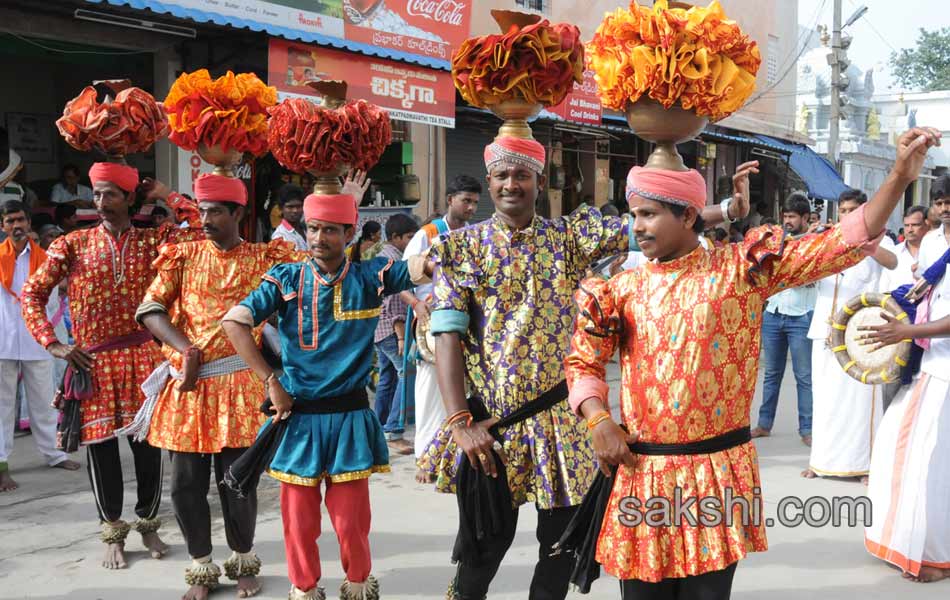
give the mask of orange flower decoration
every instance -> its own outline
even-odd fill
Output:
[[[349,101],[339,108],[329,109],[300,98],[290,98],[269,109],[271,116],[268,141],[271,152],[282,165],[295,172],[314,171],[329,171],[340,165],[346,164],[353,168],[367,170],[377,163],[391,139],[391,123],[387,112],[363,100]]]
[[[67,143],[78,150],[85,151],[95,149],[109,156],[122,156],[133,153],[147,151],[156,140],[168,134],[168,122],[162,106],[148,93],[137,87],[129,87],[121,90],[114,99],[98,103],[96,88],[87,85],[77,97],[67,103],[62,117],[56,121],[57,127]]]
[[[212,79],[206,68],[195,72],[182,74],[172,86],[164,102],[171,130],[170,139],[185,150],[195,150],[200,145],[221,147],[225,151],[232,149],[260,156],[267,151],[267,109],[277,103],[277,92],[275,87],[267,86],[253,73],[241,73],[236,75],[230,71],[218,79]]]
[[[606,15],[587,48],[589,64],[595,73],[603,106],[622,111],[628,102],[636,102],[644,94],[669,108],[678,102],[685,109],[718,120],[738,110],[752,93],[761,59],[757,44],[743,33],[735,21],[727,19],[718,1],[714,0],[708,7],[668,8],[667,0],[658,0],[652,8],[641,6],[633,0],[628,10],[619,9]]]
[[[490,107],[510,99],[520,98],[530,103],[539,103],[549,106],[560,104],[573,87],[573,83],[583,83],[584,51],[578,27],[563,23],[551,24],[546,19],[523,27],[512,25],[506,34],[496,34],[467,39],[455,52],[452,59],[452,72],[456,87],[465,101],[474,106],[482,108]]]

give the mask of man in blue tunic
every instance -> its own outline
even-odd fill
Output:
[[[317,585],[321,576],[319,552],[315,542],[321,531],[321,480],[326,482],[326,505],[339,541],[346,579],[341,588],[341,600],[372,600],[379,597],[379,583],[370,575],[371,563],[368,535],[370,527],[369,475],[389,471],[388,451],[381,425],[368,403],[366,388],[370,373],[374,333],[384,295],[409,289],[425,280],[424,271],[431,271],[422,258],[408,262],[379,257],[360,263],[350,263],[343,250],[352,239],[357,218],[356,202],[351,195],[313,195],[305,199],[306,236],[311,255],[307,261],[276,266],[266,273],[260,286],[223,318],[222,325],[238,353],[265,383],[277,419],[289,419],[287,429],[267,472],[281,482],[281,505],[292,600],[325,600],[325,591]],[[253,343],[251,328],[277,312],[284,372],[278,378]]]

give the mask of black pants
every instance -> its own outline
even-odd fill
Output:
[[[226,537],[230,549],[242,553],[249,552],[253,546],[257,514],[256,484],[244,499],[240,499],[230,488],[221,484],[228,467],[244,453],[245,448],[224,448],[219,454],[209,454],[170,452],[172,468],[171,485],[171,496],[176,518],[187,545],[189,554],[194,558],[204,557],[212,553],[210,508],[208,498],[212,460],[224,521]]]
[[[114,438],[87,446],[88,472],[100,519],[107,522],[113,522],[121,519],[123,504],[124,485],[118,438]],[[157,515],[161,499],[163,470],[161,450],[143,442],[136,442],[127,437],[133,456],[137,487],[137,500],[134,513],[141,519],[152,519]]]
[[[538,521],[536,533],[539,544],[539,560],[536,566],[529,593],[528,600],[563,600],[567,594],[570,575],[573,564],[573,554],[565,553],[551,557],[551,547],[559,540],[578,507],[552,509],[538,509]],[[456,590],[459,600],[481,600],[486,597],[488,588],[513,540],[513,536],[504,547],[490,563],[475,567],[459,563],[456,578]],[[517,521],[518,509],[513,508],[514,517]]]
[[[699,575],[667,579],[654,583],[637,580],[624,580],[620,582],[622,600],[726,600],[730,598],[733,578],[738,563],[734,563],[723,570],[710,572]]]

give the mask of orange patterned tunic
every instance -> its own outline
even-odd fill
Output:
[[[157,274],[145,295],[141,307],[168,312],[173,324],[200,350],[203,363],[235,355],[235,351],[220,325],[223,315],[259,286],[261,277],[274,265],[303,259],[287,241],[277,240],[266,244],[242,243],[228,251],[222,251],[208,240],[165,246],[154,264]],[[249,368],[228,374],[199,379],[195,391],[179,392],[177,381],[169,379],[159,397],[153,413],[148,436],[150,445],[180,452],[218,453],[224,448],[250,447],[266,417],[259,409],[265,395],[263,383]],[[162,351],[176,371],[181,369],[181,355],[172,347],[164,346]],[[260,343],[263,323],[254,330],[255,342]]]
[[[161,245],[201,237],[201,229],[181,229],[167,225],[154,229],[130,228],[116,240],[102,224],[93,228],[75,231],[54,241],[47,252],[47,261],[31,277],[23,289],[23,312],[27,327],[36,340],[45,347],[58,340],[44,309],[51,292],[63,278],[68,277],[68,299],[75,343],[83,349],[142,330],[134,318],[135,311],[155,273],[152,263]],[[94,355],[93,398],[81,404],[83,444],[101,442],[114,436],[114,431],[131,423],[145,398],[139,386],[162,360],[158,345],[150,342],[140,346],[102,352]]]
[[[605,365],[620,348],[622,421],[630,431],[638,431],[643,443],[680,444],[704,440],[749,425],[760,347],[760,320],[766,298],[780,290],[811,282],[857,263],[864,257],[859,245],[868,242],[861,209],[852,220],[827,232],[794,240],[786,239],[780,227],[760,228],[749,233],[744,242],[710,250],[699,247],[686,256],[665,263],[652,262],[606,281],[588,280],[577,294],[580,312],[565,369],[575,411],[586,398],[597,397],[606,403]],[[751,442],[718,453],[674,456],[638,455],[636,468],[619,467],[598,542],[597,559],[614,577],[654,582],[724,569],[750,552],[767,550],[764,519],[751,523],[762,510],[756,449]],[[657,497],[673,502],[679,488],[682,498],[696,497],[688,511],[698,518],[699,499],[710,497],[726,502],[728,489],[734,498],[745,498],[754,519],[741,519],[741,508],[733,503],[733,522],[710,527],[687,520],[647,524],[647,511],[663,505],[647,503]],[[628,496],[640,500],[639,523],[634,517]],[[662,522],[662,510],[653,517]]]

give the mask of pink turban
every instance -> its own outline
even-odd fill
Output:
[[[133,192],[136,188],[139,182],[139,175],[138,170],[132,167],[115,163],[99,162],[93,164],[88,173],[91,182],[94,186],[97,182],[110,182],[126,192]]]
[[[194,187],[195,196],[198,202],[232,202],[242,206],[247,206],[247,192],[244,183],[238,178],[212,174],[202,174],[195,180]]]
[[[506,163],[524,167],[538,174],[543,173],[546,155],[544,147],[537,141],[507,136],[498,138],[484,149],[484,157],[486,168],[490,173],[496,165]]]
[[[351,195],[343,194],[330,195],[310,194],[305,198],[303,211],[305,221],[316,220],[355,226],[358,219],[358,211],[355,198]]]
[[[628,203],[634,195],[650,200],[685,206],[691,206],[701,211],[706,204],[706,182],[698,171],[692,169],[684,172],[634,166],[628,173],[626,185],[626,196]]]

